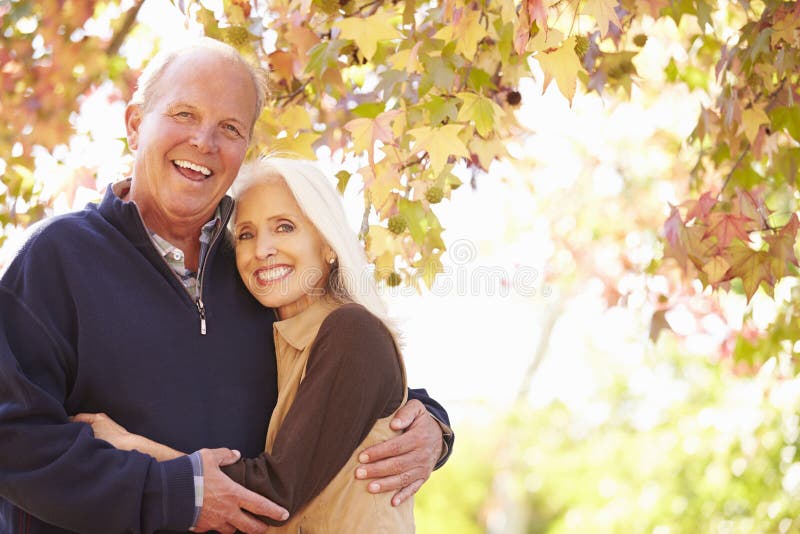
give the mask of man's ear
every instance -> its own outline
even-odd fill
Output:
[[[125,119],[128,145],[131,150],[136,150],[138,147],[138,131],[142,117],[142,109],[140,104],[130,104],[126,107],[125,114]]]

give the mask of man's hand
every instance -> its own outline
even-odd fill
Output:
[[[403,434],[364,450],[359,456],[359,460],[362,464],[356,471],[356,477],[360,479],[375,479],[367,486],[370,493],[377,493],[398,490],[392,498],[392,505],[396,506],[415,494],[431,474],[442,452],[442,430],[436,421],[430,416],[422,403],[414,398],[398,410],[390,425],[394,430],[406,430]]]
[[[234,482],[219,469],[220,466],[229,465],[236,462],[240,456],[239,452],[221,448],[219,449],[203,449],[199,451],[203,465],[204,488],[203,505],[197,523],[192,530],[196,532],[216,530],[223,534],[233,534],[237,529],[248,534],[264,533],[268,526],[252,516],[248,512],[278,520],[286,520],[289,512],[262,496],[253,492]]]

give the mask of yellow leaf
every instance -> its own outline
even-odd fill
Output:
[[[715,256],[712,260],[705,264],[702,269],[707,275],[709,284],[714,285],[723,280],[731,265],[721,256]]]
[[[312,144],[319,139],[320,134],[313,132],[299,133],[293,137],[286,137],[274,140],[269,147],[269,151],[272,155],[289,158],[302,159],[309,159],[316,160],[317,157]]]
[[[375,173],[370,166],[361,169],[357,172],[361,175],[365,185],[365,189],[369,191],[372,203],[381,218],[383,218],[391,211],[395,204],[397,195],[393,191],[403,188],[398,172],[390,165],[380,165],[380,167]]]
[[[457,124],[449,124],[438,128],[423,127],[414,129],[408,132],[415,140],[414,150],[418,152],[423,150],[428,152],[433,172],[438,175],[446,165],[449,156],[469,157],[469,152],[463,141],[458,136],[465,126]]]
[[[421,278],[429,289],[431,288],[438,273],[443,272],[443,266],[440,259],[441,251],[437,253],[432,252],[424,256],[422,260],[413,264],[417,269],[415,276]]]
[[[403,37],[392,22],[394,14],[380,10],[373,15],[365,18],[352,17],[341,19],[335,22],[334,26],[340,29],[342,38],[355,41],[364,56],[368,59],[372,59],[377,51],[378,41],[398,39]]]
[[[422,42],[422,40],[409,49],[404,49],[399,51],[391,57],[389,63],[397,69],[402,69],[409,73],[422,73],[424,68],[418,57],[418,52]]]
[[[479,20],[480,12],[466,9],[454,30],[453,35],[456,41],[456,52],[460,53],[466,58],[471,60],[476,54],[478,44],[487,34],[486,30]]]
[[[527,46],[527,50],[531,52],[540,52],[546,50],[557,48],[562,41],[564,37],[563,33],[552,28],[551,30],[538,32],[530,41]]]
[[[278,118],[281,125],[291,134],[292,134],[300,130],[310,130],[312,127],[310,116],[304,106],[292,105],[285,108],[285,109]]]
[[[575,42],[575,37],[573,36],[564,41],[561,46],[557,50],[550,52],[545,51],[538,53],[535,57],[539,63],[544,73],[545,77],[543,89],[546,89],[552,80],[555,79],[560,91],[571,103],[575,93],[578,71],[582,68],[579,60],[574,50]]]
[[[621,24],[615,10],[619,2],[615,0],[587,0],[582,11],[583,14],[590,15],[597,21],[599,29],[601,33],[601,37],[605,37],[609,30],[611,22],[620,29]]]
[[[354,119],[345,124],[344,128],[350,131],[354,146],[354,150],[359,153],[367,150],[370,164],[374,165],[374,143],[379,140],[387,144],[392,144],[394,141],[394,134],[391,127],[391,122],[403,111],[397,110],[392,110],[380,114],[374,119],[362,118]]]
[[[457,120],[473,122],[478,133],[485,138],[493,131],[495,125],[495,121],[503,117],[505,113],[503,109],[492,100],[477,94],[466,92],[456,94],[463,102],[461,109],[459,111]]]
[[[492,161],[496,158],[501,158],[507,156],[507,152],[503,143],[497,139],[493,139],[485,140],[479,137],[475,137],[469,142],[469,147],[472,152],[477,155],[480,165],[484,170],[488,171]]]
[[[762,124],[769,124],[769,118],[761,108],[750,108],[743,111],[742,116],[742,124],[746,137],[751,144],[753,143],[758,133],[759,129]]]

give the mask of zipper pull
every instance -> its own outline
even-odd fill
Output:
[[[196,306],[200,317],[200,327],[201,335],[206,335],[206,317],[205,308],[201,299],[197,298],[196,302]]]

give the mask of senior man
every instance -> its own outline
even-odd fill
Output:
[[[265,86],[262,75],[229,46],[207,39],[151,61],[125,114],[129,145],[135,152],[133,177],[110,187],[100,205],[47,222],[29,239],[0,281],[0,531],[20,533],[198,531],[261,532],[265,525],[252,514],[282,520],[286,510],[232,482],[219,468],[238,458],[229,448],[251,457],[261,452],[277,392],[271,314],[249,295],[237,274],[232,250],[223,234],[233,203],[225,194],[239,170],[264,100]],[[375,479],[369,491],[396,491],[395,502],[410,497],[428,477],[442,451],[442,427],[425,411],[446,422],[446,412],[422,390],[411,390],[412,400],[398,414],[396,427],[407,430],[402,436],[366,450],[362,477]],[[121,451],[94,437],[89,426],[68,420],[77,412],[105,412],[129,430],[193,454],[163,463],[136,452]],[[453,435],[447,431],[443,448],[448,451]]]

